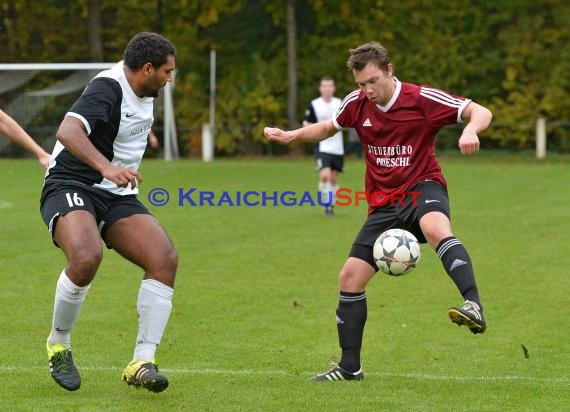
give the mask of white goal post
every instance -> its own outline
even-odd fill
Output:
[[[10,63],[0,64],[0,74],[3,72],[23,72],[52,71],[90,71],[105,70],[114,66],[116,62],[111,63]],[[174,78],[172,82],[167,82],[162,94],[164,111],[163,115],[164,123],[164,160],[169,161],[179,157],[177,134],[172,93]],[[69,87],[71,91],[67,91],[64,85],[58,87],[53,87],[35,92],[29,92],[29,94],[37,96],[42,96],[56,95],[59,93],[67,93],[72,91],[78,85],[76,83]],[[90,79],[80,80],[82,84],[81,90],[85,87]]]

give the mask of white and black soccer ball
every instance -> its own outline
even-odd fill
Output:
[[[396,276],[400,276],[411,271],[419,262],[421,255],[420,244],[413,234],[403,229],[391,229],[382,233],[375,242],[373,249],[373,256],[377,266],[383,272],[389,275]]]

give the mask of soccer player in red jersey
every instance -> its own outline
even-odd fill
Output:
[[[420,192],[416,199],[410,196],[402,203],[375,205],[374,198],[370,196],[367,220],[355,239],[346,262],[339,275],[340,296],[336,316],[340,346],[342,350],[341,360],[338,366],[311,379],[317,381],[340,380],[361,380],[364,376],[360,361],[362,337],[367,315],[365,287],[378,269],[373,257],[373,244],[380,233],[392,228],[402,228],[410,231],[423,243],[428,243],[436,251],[446,271],[456,285],[464,300],[463,307],[450,307],[447,313],[454,323],[465,325],[474,333],[484,333],[486,325],[470,258],[464,246],[452,233],[450,222],[450,209],[445,180],[435,156],[434,143],[437,133],[445,126],[468,120],[458,143],[461,154],[470,155],[479,151],[478,134],[489,126],[493,115],[488,109],[464,97],[459,97],[438,89],[401,82],[394,76],[392,63],[387,50],[380,43],[370,42],[351,50],[347,64],[360,88],[346,96],[333,119],[289,131],[268,127],[263,131],[269,140],[286,143],[296,140],[311,142],[321,141],[341,130],[353,127],[358,133],[366,158],[365,188],[368,193]]]

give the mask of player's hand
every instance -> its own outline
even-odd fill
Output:
[[[264,129],[264,134],[268,140],[273,141],[275,141],[279,143],[286,144],[293,140],[289,133],[282,130],[278,128],[266,127]]]
[[[151,131],[148,135],[147,138],[148,143],[151,148],[154,149],[158,149],[160,145],[158,140],[155,134]]]
[[[133,169],[126,169],[111,165],[102,172],[103,177],[111,181],[117,185],[117,187],[128,187],[130,183],[131,189],[134,189],[138,184],[142,183],[142,176],[137,170]]]
[[[480,147],[480,143],[477,134],[472,132],[465,128],[459,140],[458,145],[460,150],[462,154],[466,155],[470,155],[478,152]]]
[[[42,152],[38,157],[38,162],[46,169],[48,168],[51,155],[45,152]]]

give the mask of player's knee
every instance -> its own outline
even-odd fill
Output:
[[[327,182],[331,180],[331,176],[330,169],[328,168],[324,168],[320,170],[320,177],[322,181],[327,181]]]
[[[423,232],[424,236],[431,247],[435,250],[439,244],[442,240],[448,237],[453,236],[452,233],[446,230],[442,230],[438,228],[432,228],[432,230],[426,230]]]
[[[167,251],[160,254],[161,257],[150,263],[148,267],[145,267],[146,276],[150,279],[154,279],[170,287],[174,287],[174,285],[178,263],[178,255],[175,249],[172,247]]]
[[[421,230],[431,247],[435,249],[442,240],[448,237],[453,236],[451,230],[449,219],[444,214],[437,212],[431,212],[421,217],[420,224]]]
[[[172,247],[165,256],[165,260],[164,265],[168,272],[172,273],[173,277],[176,272],[178,265],[178,254],[174,248]]]
[[[145,268],[147,272],[167,283],[171,283],[174,279],[177,270],[178,262],[178,255],[175,249],[172,247],[159,255],[160,257],[151,262],[149,266]]]
[[[361,289],[362,287],[359,277],[356,270],[349,264],[345,264],[345,265],[341,270],[339,276],[339,286],[341,291],[351,292],[355,289]]]
[[[349,280],[351,276],[350,268],[349,270],[346,266],[346,264],[341,270],[339,274],[339,283],[341,286],[341,288],[343,284],[347,282],[348,278]]]
[[[68,266],[73,275],[75,283],[79,285],[85,285],[90,283],[94,276],[101,262],[103,253],[101,248],[95,249],[81,249],[69,255],[69,262]]]
[[[339,276],[339,286],[341,291],[355,293],[364,291],[365,288],[370,279],[375,275],[375,268],[364,259],[353,257],[349,257],[344,266],[341,270]]]

